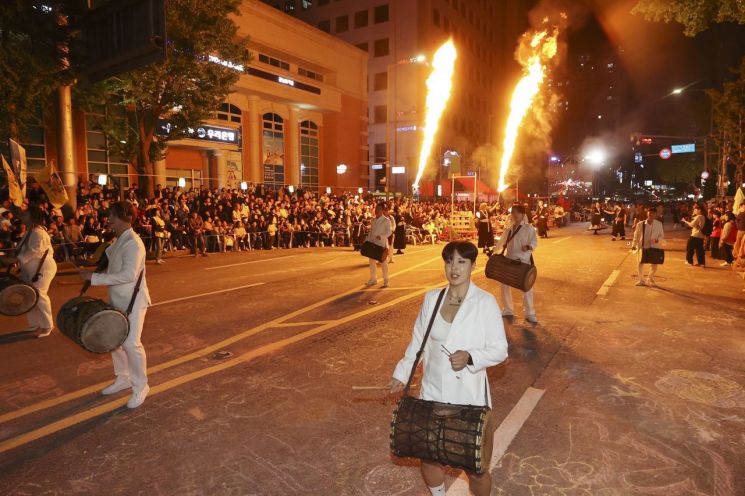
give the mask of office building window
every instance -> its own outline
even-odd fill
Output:
[[[329,0],[317,0],[318,2],[318,6],[324,6],[329,4]]]
[[[336,19],[335,26],[336,30],[335,28],[336,33],[346,32],[349,28],[349,19],[348,15],[342,15],[344,16],[337,17]]]
[[[311,8],[313,3],[312,0],[301,0],[302,8],[303,10],[307,10]]]
[[[309,189],[317,189],[319,185],[319,135],[318,126],[312,121],[307,120],[300,123],[300,165],[301,187]]]
[[[202,171],[195,169],[176,169],[166,168],[166,183],[164,186],[174,188],[178,186],[179,179],[183,178],[185,181],[185,190],[189,190],[189,189],[202,186]]]
[[[101,130],[104,122],[104,114],[98,114],[88,113],[85,118],[86,122],[86,140],[88,167],[88,173],[97,175],[102,174],[108,175],[111,183],[116,184],[121,188],[125,188],[129,186],[128,170],[128,164],[125,158],[115,154],[110,149],[110,144],[104,134]]]
[[[242,113],[240,108],[232,104],[227,103],[223,103],[218,110],[215,115],[216,119],[240,124],[241,122]]]
[[[389,4],[385,4],[374,8],[374,22],[377,24],[389,21]]]
[[[265,54],[260,53],[258,57],[259,62],[288,71],[291,69],[288,62],[279,59]]]
[[[367,53],[369,51],[369,47],[368,42],[364,42],[356,45],[356,47],[363,51]]]
[[[263,175],[264,179],[264,184],[273,187],[283,186],[285,181],[284,166],[284,141],[283,120],[281,116],[273,113],[265,113],[263,117],[262,147],[264,171]]]
[[[359,11],[355,13],[354,18],[354,25],[355,29],[363,28],[367,26],[369,21],[368,16],[368,10],[362,10],[364,11]]]
[[[387,106],[385,105],[374,106],[374,123],[378,124],[387,122]]]
[[[436,27],[440,27],[440,14],[438,10],[434,9],[433,10],[433,23]]]
[[[29,122],[26,123],[26,129],[23,138],[20,143],[24,148],[26,152],[27,164],[27,173],[35,172],[43,168],[46,163],[46,150],[44,126],[41,106],[37,107],[34,115]],[[7,136],[0,138],[0,147],[9,161]]]
[[[386,143],[375,143],[374,146],[374,150],[373,163],[381,163],[387,161],[387,148]]]
[[[298,74],[305,77],[316,80],[316,81],[323,82],[324,78],[323,74],[300,67],[298,67]]]
[[[388,38],[383,39],[375,40],[374,45],[374,57],[381,57],[389,55],[389,42]]]
[[[382,72],[374,74],[374,91],[387,90],[388,77],[387,72]]]
[[[330,20],[323,20],[318,23],[318,29],[327,33],[330,33],[331,30],[330,25]]]

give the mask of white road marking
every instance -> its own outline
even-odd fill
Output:
[[[507,449],[518,433],[544,394],[545,390],[528,387],[520,399],[494,433],[494,441],[491,461],[489,471],[492,472],[497,464],[504,455]],[[450,496],[468,496],[469,492],[466,474],[462,473],[459,477],[449,488],[446,494]]]
[[[221,293],[243,289],[263,285],[263,282],[256,283],[240,286],[209,292],[192,295],[184,297],[167,300],[154,303],[151,304],[151,307],[168,304],[191,299],[199,297],[212,295]]]
[[[285,259],[299,256],[297,255],[287,255],[289,256],[276,257],[268,258],[237,263],[210,267],[205,267],[204,270],[214,270],[224,268],[237,266],[249,264],[258,263],[276,260],[281,259]]]
[[[610,288],[618,277],[620,273],[620,270],[616,269],[609,276],[598,291],[597,291],[596,295],[601,296],[606,296]]]
[[[567,237],[555,240],[552,244],[552,246],[556,244],[560,243],[569,239],[573,237],[571,236],[569,236]]]

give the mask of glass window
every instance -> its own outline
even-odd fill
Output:
[[[283,120],[281,116],[273,113],[267,113],[263,115],[263,123],[262,144],[264,171],[263,172],[264,184],[275,188],[283,186],[285,182],[284,159],[284,143]]]
[[[215,117],[220,120],[231,122],[239,124],[241,123],[242,112],[240,108],[232,104],[227,103],[223,103],[220,107],[220,109],[216,112]]]
[[[367,52],[369,51],[369,47],[368,42],[362,42],[364,43],[357,44],[356,47],[365,52]]]
[[[89,113],[85,115],[86,125],[86,139],[88,170],[88,174],[105,174],[109,176],[109,180],[121,188],[125,188],[129,186],[128,162],[125,158],[113,152],[107,139],[101,130],[101,125],[104,119],[104,115]]]
[[[328,4],[329,2],[329,0],[318,0],[318,6],[323,6]]]
[[[387,123],[387,106],[385,105],[374,106],[374,123],[378,124],[379,123]]]
[[[368,10],[362,10],[364,11],[359,11],[355,13],[354,18],[354,26],[356,29],[361,28],[368,26]]]
[[[374,74],[374,91],[386,90],[388,81],[387,72],[383,72]]]
[[[388,38],[383,39],[375,40],[374,45],[374,57],[378,57],[387,56],[389,53],[389,42]]]
[[[387,148],[386,143],[375,143],[374,146],[374,153],[373,162],[377,163],[381,163],[386,161],[387,157]]]
[[[318,24],[318,29],[327,33],[330,33],[331,29],[330,24],[330,20],[326,20],[320,21]]]
[[[386,22],[389,20],[389,4],[385,4],[374,8],[374,20],[376,24]]]
[[[23,136],[21,138],[20,145],[25,149],[27,160],[27,174],[34,173],[42,169],[46,164],[46,153],[45,136],[42,112],[40,105],[36,110],[35,115],[26,124]],[[10,158],[7,155],[8,145],[6,140],[3,137],[0,141],[0,148],[6,150],[6,158]]]
[[[300,165],[301,187],[309,189],[318,189],[319,165],[319,134],[318,127],[314,122],[306,120],[300,123],[301,142],[300,161]]]
[[[344,15],[336,18],[335,29],[336,27],[336,33],[346,32],[349,28],[349,19],[348,15]]]
[[[312,6],[312,0],[301,0],[301,2],[303,10],[307,10],[311,8]]]

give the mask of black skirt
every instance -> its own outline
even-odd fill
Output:
[[[494,238],[489,221],[478,221],[478,248],[489,247],[494,247]]]
[[[393,248],[397,250],[402,250],[406,249],[406,238],[405,225],[397,225],[394,234]]]

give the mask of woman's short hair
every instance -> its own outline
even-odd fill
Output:
[[[30,221],[32,225],[45,225],[45,214],[43,210],[39,206],[34,204],[29,204],[26,213],[28,214]]]
[[[516,204],[512,206],[512,210],[513,212],[517,212],[523,214],[527,213],[526,212],[526,210],[524,206],[519,204]]]
[[[130,223],[133,221],[134,215],[134,207],[130,201],[125,200],[123,201],[119,201],[112,203],[109,209],[110,214],[125,222]]]
[[[443,248],[442,257],[445,262],[451,262],[456,252],[462,257],[469,260],[474,264],[478,255],[478,249],[474,244],[469,241],[451,241]]]

